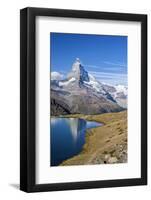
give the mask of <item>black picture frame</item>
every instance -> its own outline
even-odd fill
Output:
[[[94,188],[117,187],[125,186],[142,185],[147,185],[147,15],[139,14],[131,14],[119,13],[103,12],[85,11],[57,9],[39,8],[35,8],[29,7],[21,10],[20,13],[20,190],[27,192],[34,192],[53,191],[62,190],[85,189]],[[35,105],[36,99],[35,90],[36,86],[35,83],[36,78],[35,74],[36,70],[35,59],[35,20],[37,16],[47,16],[62,17],[75,18],[92,19],[115,20],[137,22],[141,22],[141,91],[141,156],[141,178],[124,179],[116,180],[109,180],[91,181],[79,182],[61,183],[39,184],[35,184],[35,168],[36,170],[35,155],[36,152],[35,147],[35,140],[36,134],[35,123],[35,113],[36,109]]]

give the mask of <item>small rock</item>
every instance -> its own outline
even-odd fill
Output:
[[[106,154],[104,157],[104,158],[106,161],[110,158],[110,154]]]
[[[112,164],[113,163],[117,163],[118,161],[119,160],[115,157],[111,157],[108,159],[108,163]]]

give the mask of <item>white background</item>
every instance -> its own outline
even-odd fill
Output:
[[[148,19],[150,24],[150,11],[151,9],[150,0],[135,1],[129,0],[122,1],[118,0],[110,1],[112,0],[86,0],[78,0],[74,1],[68,0],[53,0],[55,1],[47,0],[37,0],[36,2],[33,0],[18,0],[14,1],[6,0],[1,2],[0,11],[0,62],[0,133],[1,137],[0,142],[0,199],[24,199],[35,200],[62,199],[100,199],[120,199],[124,200],[136,198],[139,199],[150,199],[151,193],[150,181],[151,179],[151,174],[149,170],[149,185],[147,186],[100,189],[87,190],[77,191],[73,191],[41,193],[27,194],[18,190],[19,178],[19,9],[28,6],[47,7],[75,9],[82,9],[104,11],[122,12],[145,13],[149,15]],[[149,164],[149,169],[151,168],[151,160],[150,155],[151,147],[151,143],[149,142],[149,154],[148,158]],[[149,49],[148,56],[150,53],[150,46],[151,42],[149,37],[148,41]],[[149,23],[149,30],[148,35],[151,35],[151,27]],[[150,104],[149,107],[150,112],[149,117],[149,123],[151,119],[151,115]],[[151,141],[150,135],[148,133],[148,141]],[[149,81],[149,89],[151,89],[151,81]],[[151,101],[150,94],[149,92],[149,100]],[[150,57],[148,60],[150,66]],[[148,74],[151,73],[150,68]],[[150,133],[150,126],[149,131]]]

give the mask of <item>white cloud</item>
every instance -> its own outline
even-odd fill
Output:
[[[89,71],[89,73],[93,75],[95,78],[101,82],[103,82],[113,85],[121,84],[123,85],[127,85],[127,74],[119,73],[111,73],[103,72]]]
[[[91,65],[89,65],[85,64],[84,66],[89,68],[100,69],[101,69],[101,66]]]
[[[125,67],[126,65],[126,64],[118,62],[112,62],[104,61],[105,64],[117,66]]]
[[[108,72],[110,73],[106,72],[100,72],[94,71],[90,71],[88,72],[98,77],[107,77],[105,76],[110,77],[115,77],[120,76],[127,77],[127,74],[121,73],[123,74],[119,73],[112,73]]]
[[[63,79],[63,74],[62,74],[58,72],[51,72],[51,80],[59,80]]]
[[[114,61],[114,63],[112,62],[103,61],[101,65],[100,66],[94,65],[89,65],[85,64],[84,66],[89,69],[94,70],[101,70],[103,72],[111,72],[109,71],[114,72],[125,72],[126,70],[126,64],[118,62],[115,63]]]

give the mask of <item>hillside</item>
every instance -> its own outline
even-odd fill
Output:
[[[99,164],[114,163],[123,163],[127,162],[127,111],[122,111],[124,112],[113,113],[109,113],[97,115],[69,115],[65,117],[72,117],[81,118],[85,119],[104,123],[104,125],[100,127],[89,129],[87,130],[86,137],[86,141],[80,154],[77,155],[65,161],[61,164],[62,166],[73,165]]]

